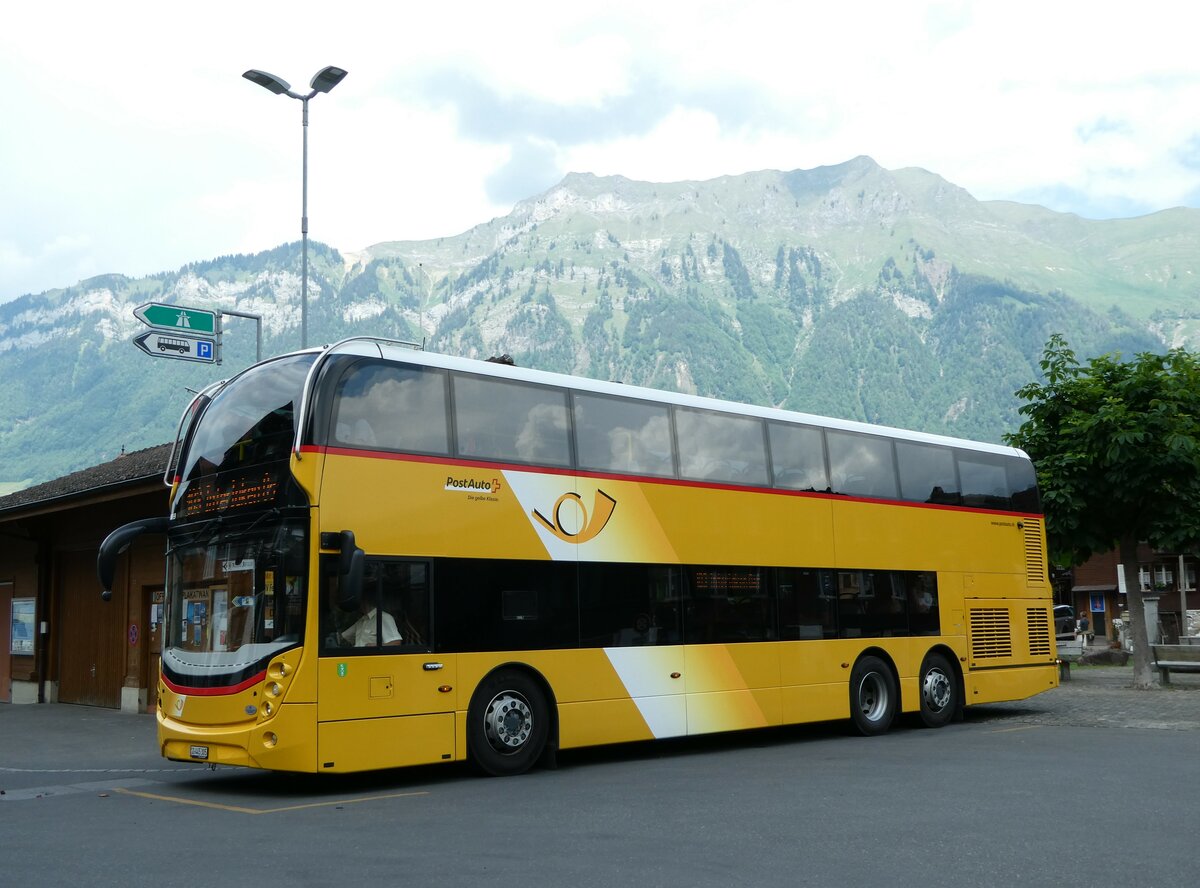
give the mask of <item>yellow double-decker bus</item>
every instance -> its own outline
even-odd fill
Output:
[[[132,536],[148,529],[167,532],[166,609],[157,719],[160,748],[166,758],[302,772],[345,772],[468,759],[489,774],[517,774],[560,749],[847,718],[863,734],[881,734],[904,712],[934,727],[948,724],[966,705],[1024,698],[1058,685],[1043,528],[1033,465],[1015,449],[426,353],[402,343],[360,338],[263,362],[198,396],[184,416],[168,476],[172,491],[168,517],[121,527],[101,547],[101,579]]]

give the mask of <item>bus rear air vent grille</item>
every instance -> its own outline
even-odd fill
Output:
[[[1004,608],[976,608],[970,610],[971,655],[973,659],[1007,658],[1012,656],[1011,629],[1009,611]]]
[[[1031,586],[1043,586],[1048,582],[1045,559],[1042,544],[1042,521],[1027,518],[1022,521],[1024,537],[1024,545],[1027,576],[1027,584]]]
[[[1029,653],[1031,657],[1048,657],[1051,653],[1051,643],[1050,620],[1049,614],[1045,607],[1027,608],[1027,627],[1029,646]]]

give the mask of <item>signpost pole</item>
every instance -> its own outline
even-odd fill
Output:
[[[231,310],[221,310],[221,315],[236,317],[254,320],[256,325],[256,363],[262,360],[262,315]]]

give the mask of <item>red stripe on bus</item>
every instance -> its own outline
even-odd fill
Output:
[[[315,453],[329,455],[446,465],[495,470],[509,470],[573,476],[578,474],[575,470],[568,468],[535,466],[495,462],[453,459],[442,455],[427,455],[353,448],[308,445],[301,448],[301,453]]]
[[[330,446],[303,445],[300,452],[334,456],[411,462],[483,469],[594,478],[740,492],[751,492],[822,499],[844,502],[860,502],[972,513],[1043,519],[1042,514],[946,504],[926,503],[904,500],[862,497],[830,493],[748,485],[740,485],[641,475],[630,475],[592,471],[581,471],[565,468],[454,459],[443,455],[437,456]]]
[[[161,677],[163,682],[173,693],[191,696],[213,696],[230,695],[239,693],[265,680],[266,671],[264,670],[236,685],[223,687],[193,687],[177,684],[169,679],[164,675]]]

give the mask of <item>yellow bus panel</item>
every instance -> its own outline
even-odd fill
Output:
[[[739,644],[684,645],[685,687],[688,694],[768,688],[777,688],[780,683],[780,644],[775,642]]]
[[[624,698],[560,704],[558,710],[560,736],[559,741],[560,748],[567,749],[598,744],[620,743],[656,739],[635,700]],[[679,706],[683,702],[677,698],[663,698],[676,700],[671,705]]]
[[[825,684],[820,683],[786,686],[781,688],[782,719],[785,724],[796,724],[845,719],[849,717],[850,711],[847,670],[844,677],[840,683]]]
[[[966,695],[966,705],[976,704],[1020,700],[1059,686],[1057,665],[1051,664],[1044,666],[972,671],[965,675]]]
[[[333,773],[392,768],[449,761],[455,759],[455,718],[453,713],[417,716],[369,718],[346,721],[320,722],[317,728],[317,748],[321,773]]]
[[[764,689],[702,693],[689,693],[686,698],[688,735],[694,735],[781,725],[782,721],[782,707],[779,687]]]
[[[360,718],[373,718],[454,711],[456,704],[457,655],[441,656],[421,653],[372,656],[326,656],[318,659],[319,687],[318,717],[321,722]],[[441,667],[435,670],[425,667],[435,664]]]

